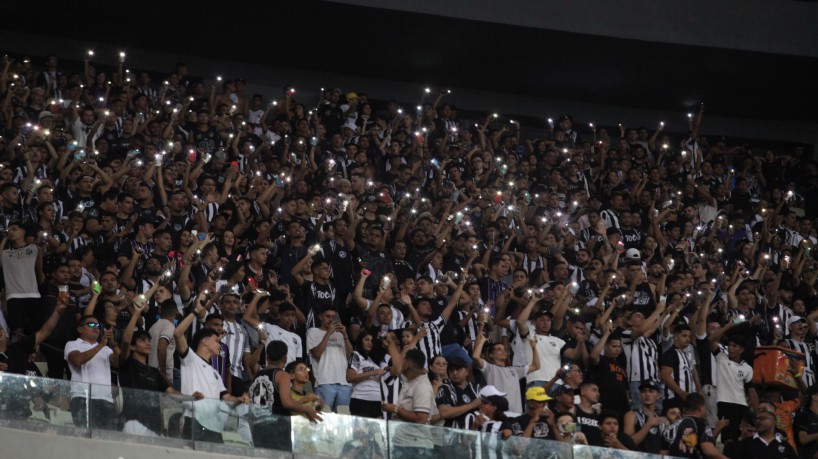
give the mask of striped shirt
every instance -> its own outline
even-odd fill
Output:
[[[631,337],[632,331],[628,330],[622,333],[622,344],[627,360],[628,372],[630,381],[655,381],[659,379],[658,370],[658,348],[655,340],[649,337],[643,335],[634,339]]]
[[[542,256],[538,254],[535,258],[529,258],[528,254],[523,255],[522,269],[529,275],[538,269],[545,269],[545,264],[544,260]]]
[[[791,349],[804,354],[806,360],[804,370],[802,374],[802,380],[808,388],[813,386],[815,383],[815,371],[813,355],[813,349],[811,345],[803,341],[791,339],[785,339]]]
[[[600,212],[600,217],[607,229],[613,227],[619,229],[620,225],[619,224],[618,215],[613,209],[607,209]]]
[[[427,333],[418,344],[418,348],[423,352],[426,357],[426,365],[427,369],[431,359],[436,356],[442,354],[441,333],[446,323],[446,320],[442,315],[435,320],[421,323],[421,327],[426,328]],[[411,326],[412,321],[407,321],[402,328],[407,328]]]
[[[687,393],[690,393],[696,390],[693,373],[694,369],[693,363],[689,359],[686,353],[674,346],[662,356],[661,367],[671,367],[673,371],[673,378],[676,382],[681,390]],[[679,395],[666,385],[664,390],[665,400],[674,400],[679,398]]]
[[[223,323],[225,333],[221,341],[228,346],[230,353],[230,374],[236,377],[242,378],[244,352],[249,354],[250,350],[248,336],[242,324],[225,320]]]

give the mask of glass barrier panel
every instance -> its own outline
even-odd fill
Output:
[[[291,458],[293,449],[292,430],[292,417],[288,415],[273,415],[269,406],[252,403],[248,407],[247,419],[249,423],[253,446],[256,451],[262,452],[263,457],[282,458]]]
[[[661,455],[650,454],[637,451],[633,451],[621,450],[603,447],[580,445],[574,445],[574,459],[638,459],[642,458],[647,459],[662,459]]]
[[[443,457],[447,459],[464,459],[480,457],[480,432],[425,425],[396,421],[387,422],[390,458],[395,459],[415,459],[436,457]]]
[[[295,457],[359,458],[379,457],[386,458],[387,444],[387,436],[386,421],[379,419],[356,417],[331,413],[321,413],[322,421],[315,424],[304,416],[298,415],[292,417],[293,451]]]
[[[193,398],[161,392],[129,388],[98,385],[91,385],[90,417],[92,429],[91,436],[100,439],[135,442],[181,448],[190,446],[190,441],[182,436],[182,422],[183,402]],[[112,402],[106,400],[110,395]]]
[[[42,431],[48,430],[58,434],[77,436],[87,436],[89,424],[87,410],[90,388],[89,384],[6,373],[0,373],[0,423],[5,426],[29,430]]]
[[[207,399],[203,399],[185,403],[192,408],[192,417],[184,420],[189,424],[196,451],[197,450],[222,454],[249,457],[271,457],[263,448],[254,449],[252,417],[249,404]],[[290,457],[289,453],[284,457]]]
[[[574,456],[571,443],[533,438],[527,438],[520,436],[511,436],[502,443],[502,455],[495,457],[512,458],[539,459],[570,459]],[[483,443],[483,449],[486,450],[486,439],[484,436]],[[490,454],[495,454],[491,452],[495,448],[489,448]]]

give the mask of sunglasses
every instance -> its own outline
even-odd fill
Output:
[[[90,328],[101,328],[101,324],[99,323],[93,322],[89,322],[84,325],[86,325]]]

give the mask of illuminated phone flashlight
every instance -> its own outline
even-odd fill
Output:
[[[220,75],[219,74],[216,78],[217,81],[221,82],[222,80],[222,76]]]
[[[425,93],[428,94],[431,92],[431,88],[427,87],[424,90]]]
[[[554,126],[554,122],[552,118],[548,118],[547,121],[550,127],[553,128]]]
[[[87,52],[88,57],[90,57],[94,56],[94,51],[89,49]]]
[[[567,154],[568,152],[568,148],[563,148],[562,152]]]
[[[593,123],[589,123],[589,127],[592,129],[594,129],[594,125]]]
[[[126,55],[127,54],[123,51],[120,51],[119,54],[120,62],[124,62]]]
[[[687,113],[687,116],[689,120],[692,120],[693,116],[693,114],[691,113]]]

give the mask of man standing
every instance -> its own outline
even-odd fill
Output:
[[[188,346],[185,333],[192,323],[196,315],[203,315],[205,311],[203,306],[204,294],[200,294],[196,301],[193,311],[187,315],[175,329],[176,351],[181,360],[181,393],[191,395],[197,400],[194,406],[187,407],[184,414],[183,435],[187,438],[194,438],[199,441],[223,443],[221,432],[223,427],[219,413],[221,408],[220,400],[227,401],[248,403],[249,399],[246,394],[239,398],[231,395],[227,390],[220,374],[210,364],[211,359],[220,355],[222,351],[219,332],[207,327],[203,328],[194,334],[190,347]]]
[[[661,378],[665,385],[665,394],[664,407],[681,407],[684,401],[690,393],[699,391],[700,386],[697,372],[694,368],[694,363],[689,360],[685,349],[689,346],[691,338],[691,330],[687,324],[678,324],[673,331],[673,347],[662,356],[660,363]]]
[[[604,409],[624,414],[628,412],[630,408],[627,373],[624,363],[621,358],[622,350],[621,337],[618,333],[612,336],[613,328],[613,323],[609,321],[604,326],[603,335],[592,350],[590,358],[592,365],[591,373],[600,390],[600,401]],[[590,442],[592,437],[588,437]]]
[[[13,333],[11,337],[34,333],[42,324],[44,320],[44,309],[39,290],[38,283],[45,283],[42,268],[44,250],[35,244],[26,244],[26,231],[21,220],[9,222],[7,229],[9,234],[0,242],[2,253],[0,260],[0,266],[3,266],[7,304],[7,318],[9,329]]]
[[[392,419],[408,423],[424,425],[428,424],[434,404],[434,396],[432,386],[426,374],[426,359],[423,353],[416,349],[410,349],[406,354],[402,372],[403,385],[399,394],[399,400],[397,404],[387,403],[383,404],[384,411],[393,415]],[[410,425],[400,425],[392,437],[393,450],[391,457],[397,459],[424,459],[433,457],[433,443],[428,431],[421,427]]]
[[[123,334],[119,354],[119,382],[122,387],[140,390],[126,390],[123,394],[124,399],[123,416],[126,421],[122,432],[138,435],[155,437],[162,433],[162,413],[158,408],[160,404],[160,393],[178,393],[170,385],[163,374],[155,367],[147,365],[151,349],[151,337],[149,333],[143,330],[134,331],[143,311],[147,308],[147,303],[134,303],[130,321]]]
[[[528,383],[529,387],[536,385],[542,387],[553,378],[560,367],[561,359],[560,353],[565,344],[564,340],[551,335],[552,321],[555,317],[550,311],[540,310],[533,314],[532,318],[534,323],[534,335],[531,339],[536,340],[536,350],[540,360],[539,369],[528,374]],[[517,327],[519,336],[522,340],[529,336],[529,325],[528,318],[534,303],[530,301],[517,318]]]
[[[351,398],[351,386],[346,379],[347,361],[353,350],[346,328],[341,322],[336,309],[332,306],[325,306],[319,314],[320,326],[311,328],[307,331],[307,347],[315,365],[316,393],[332,411],[337,411],[337,406],[348,406]]]
[[[180,380],[178,372],[174,367],[174,356],[176,344],[173,335],[175,327],[174,323],[178,310],[176,303],[172,299],[168,299],[159,304],[160,314],[160,319],[150,328],[149,333],[151,337],[151,349],[148,361],[150,366],[158,368],[165,379],[173,385],[174,389],[180,387]]]
[[[281,341],[271,341],[266,348],[268,365],[257,373],[249,389],[249,395],[253,403],[250,408],[253,421],[252,433],[254,446],[287,451],[291,449],[291,427],[290,420],[291,412],[299,412],[305,415],[313,422],[319,422],[323,419],[318,415],[312,404],[305,404],[294,401],[290,390],[291,378],[290,374],[284,371],[285,363],[288,357],[288,345]]]
[[[80,319],[77,325],[77,330],[79,338],[66,344],[64,352],[64,357],[68,362],[71,373],[71,381],[102,386],[111,386],[111,365],[117,366],[119,349],[115,342],[113,348],[109,347],[108,343],[113,341],[113,329],[107,328],[101,334],[101,324],[94,316],[85,316]],[[90,410],[95,414],[91,419],[91,427],[110,429],[116,418],[115,408],[110,387],[99,387],[91,392]],[[72,416],[75,426],[80,427],[87,427],[88,415],[86,400],[87,394],[87,388],[85,384],[72,385],[72,398],[70,404]]]
[[[749,409],[747,403],[748,397],[752,408],[754,411],[759,400],[752,384],[753,368],[741,358],[746,346],[744,337],[738,334],[729,335],[727,352],[722,351],[719,342],[721,338],[726,332],[734,327],[735,323],[731,321],[724,327],[709,337],[710,348],[716,359],[718,380],[717,397],[718,419],[727,419],[730,423],[720,431],[723,444],[738,440],[740,432],[738,427],[743,416]]]

